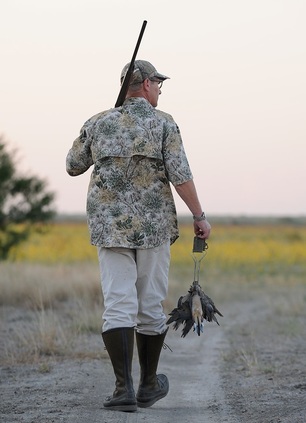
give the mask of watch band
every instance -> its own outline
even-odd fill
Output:
[[[206,220],[206,217],[204,212],[201,212],[203,213],[199,216],[193,216],[194,221],[201,221]]]

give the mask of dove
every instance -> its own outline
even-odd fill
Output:
[[[203,311],[202,307],[201,298],[199,294],[196,289],[192,291],[191,296],[191,313],[193,321],[193,330],[200,336],[201,332],[203,332],[204,327],[203,322],[204,318],[203,317]]]
[[[204,320],[211,322],[213,321],[219,325],[219,323],[215,315],[216,314],[223,317],[221,313],[216,307],[211,298],[205,294],[198,282],[199,278],[200,262],[205,255],[203,252],[208,248],[207,243],[202,239],[194,237],[193,253],[203,253],[199,261],[194,255],[193,257],[195,265],[194,272],[194,280],[186,295],[179,298],[177,306],[169,314],[170,316],[166,324],[169,325],[173,322],[173,329],[177,330],[182,324],[183,326],[181,337],[185,337],[190,331],[192,327],[194,332],[199,336],[204,331]]]
[[[223,317],[221,313],[216,307],[211,298],[205,294],[198,282],[194,281],[190,288],[185,296],[181,296],[178,301],[177,307],[172,310],[169,314],[170,316],[167,322],[167,326],[173,323],[173,329],[176,330],[183,324],[182,337],[185,337],[193,327],[195,333],[200,336],[204,328],[204,320],[211,322],[213,321],[219,325],[219,323],[215,315],[216,314]]]

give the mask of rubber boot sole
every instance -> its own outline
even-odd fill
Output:
[[[154,392],[151,393],[149,392],[143,395],[147,397],[147,398],[143,400],[140,398],[136,396],[137,404],[138,407],[142,408],[146,408],[150,407],[156,402],[163,398],[168,394],[169,390],[169,384],[168,380],[166,376],[162,374],[159,375],[157,375],[157,379],[160,385],[160,389],[154,394]]]
[[[116,411],[129,412],[133,412],[137,411],[137,404],[133,405],[121,405],[105,406],[104,404],[104,408],[109,410]]]

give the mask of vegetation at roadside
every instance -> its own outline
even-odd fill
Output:
[[[251,224],[227,224],[217,223],[213,225],[213,230],[208,243],[209,247],[205,261],[205,266],[212,268],[216,267],[224,272],[237,271],[255,274],[266,272],[274,273],[291,271],[304,273],[306,260],[306,225],[298,225],[287,222],[277,222],[275,223]],[[51,264],[60,263],[74,263],[82,261],[92,261],[96,262],[97,258],[96,248],[90,245],[88,230],[85,222],[58,222],[52,224],[47,232],[43,234],[37,233],[32,234],[28,241],[15,247],[11,252],[10,259],[19,262],[25,262]],[[193,233],[191,224],[181,223],[180,228],[180,237],[171,248],[172,267],[183,267],[193,262],[191,257],[193,242]]]
[[[13,364],[24,362],[38,363],[41,369],[49,369],[49,363],[44,367],[44,361],[69,357],[100,357],[104,354],[99,336],[103,306],[99,276],[96,248],[90,245],[86,221],[60,221],[52,223],[46,233],[32,233],[26,242],[17,246],[12,250],[8,260],[0,263],[0,281],[1,329],[4,341],[0,349],[0,363]],[[242,222],[213,222],[213,228],[206,255],[201,263],[200,282],[222,312],[222,304],[238,301],[244,301],[244,296],[250,295],[249,286],[257,292],[279,291],[278,286],[285,292],[290,288],[300,285],[300,292],[304,292],[306,277],[306,225],[287,222]],[[193,235],[191,222],[181,222],[180,238],[171,248],[172,258],[170,272],[169,294],[164,307],[169,311],[175,306],[179,296],[185,294],[193,278],[193,261],[192,257]],[[289,317],[293,312],[300,314],[305,307],[306,296],[300,295],[296,297],[292,288],[292,299],[288,302],[288,293],[286,297],[290,310],[281,303],[282,296],[273,306],[287,312]],[[249,364],[254,365],[252,355],[246,350],[241,356]],[[96,350],[92,345],[93,338],[97,340]]]
[[[47,191],[47,183],[43,180],[36,176],[22,175],[17,172],[16,153],[9,151],[8,147],[2,136],[0,136],[0,260],[6,260],[14,247],[19,245],[29,238],[30,234],[34,232],[41,232],[43,225],[55,216],[55,210],[53,209],[54,193]]]

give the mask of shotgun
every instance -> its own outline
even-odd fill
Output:
[[[143,35],[147,22],[148,21],[144,20],[142,26],[136,45],[130,64],[125,76],[116,102],[115,107],[118,107],[122,105],[125,99],[128,89],[129,85],[134,69],[134,64],[139,47],[142,39]]]

